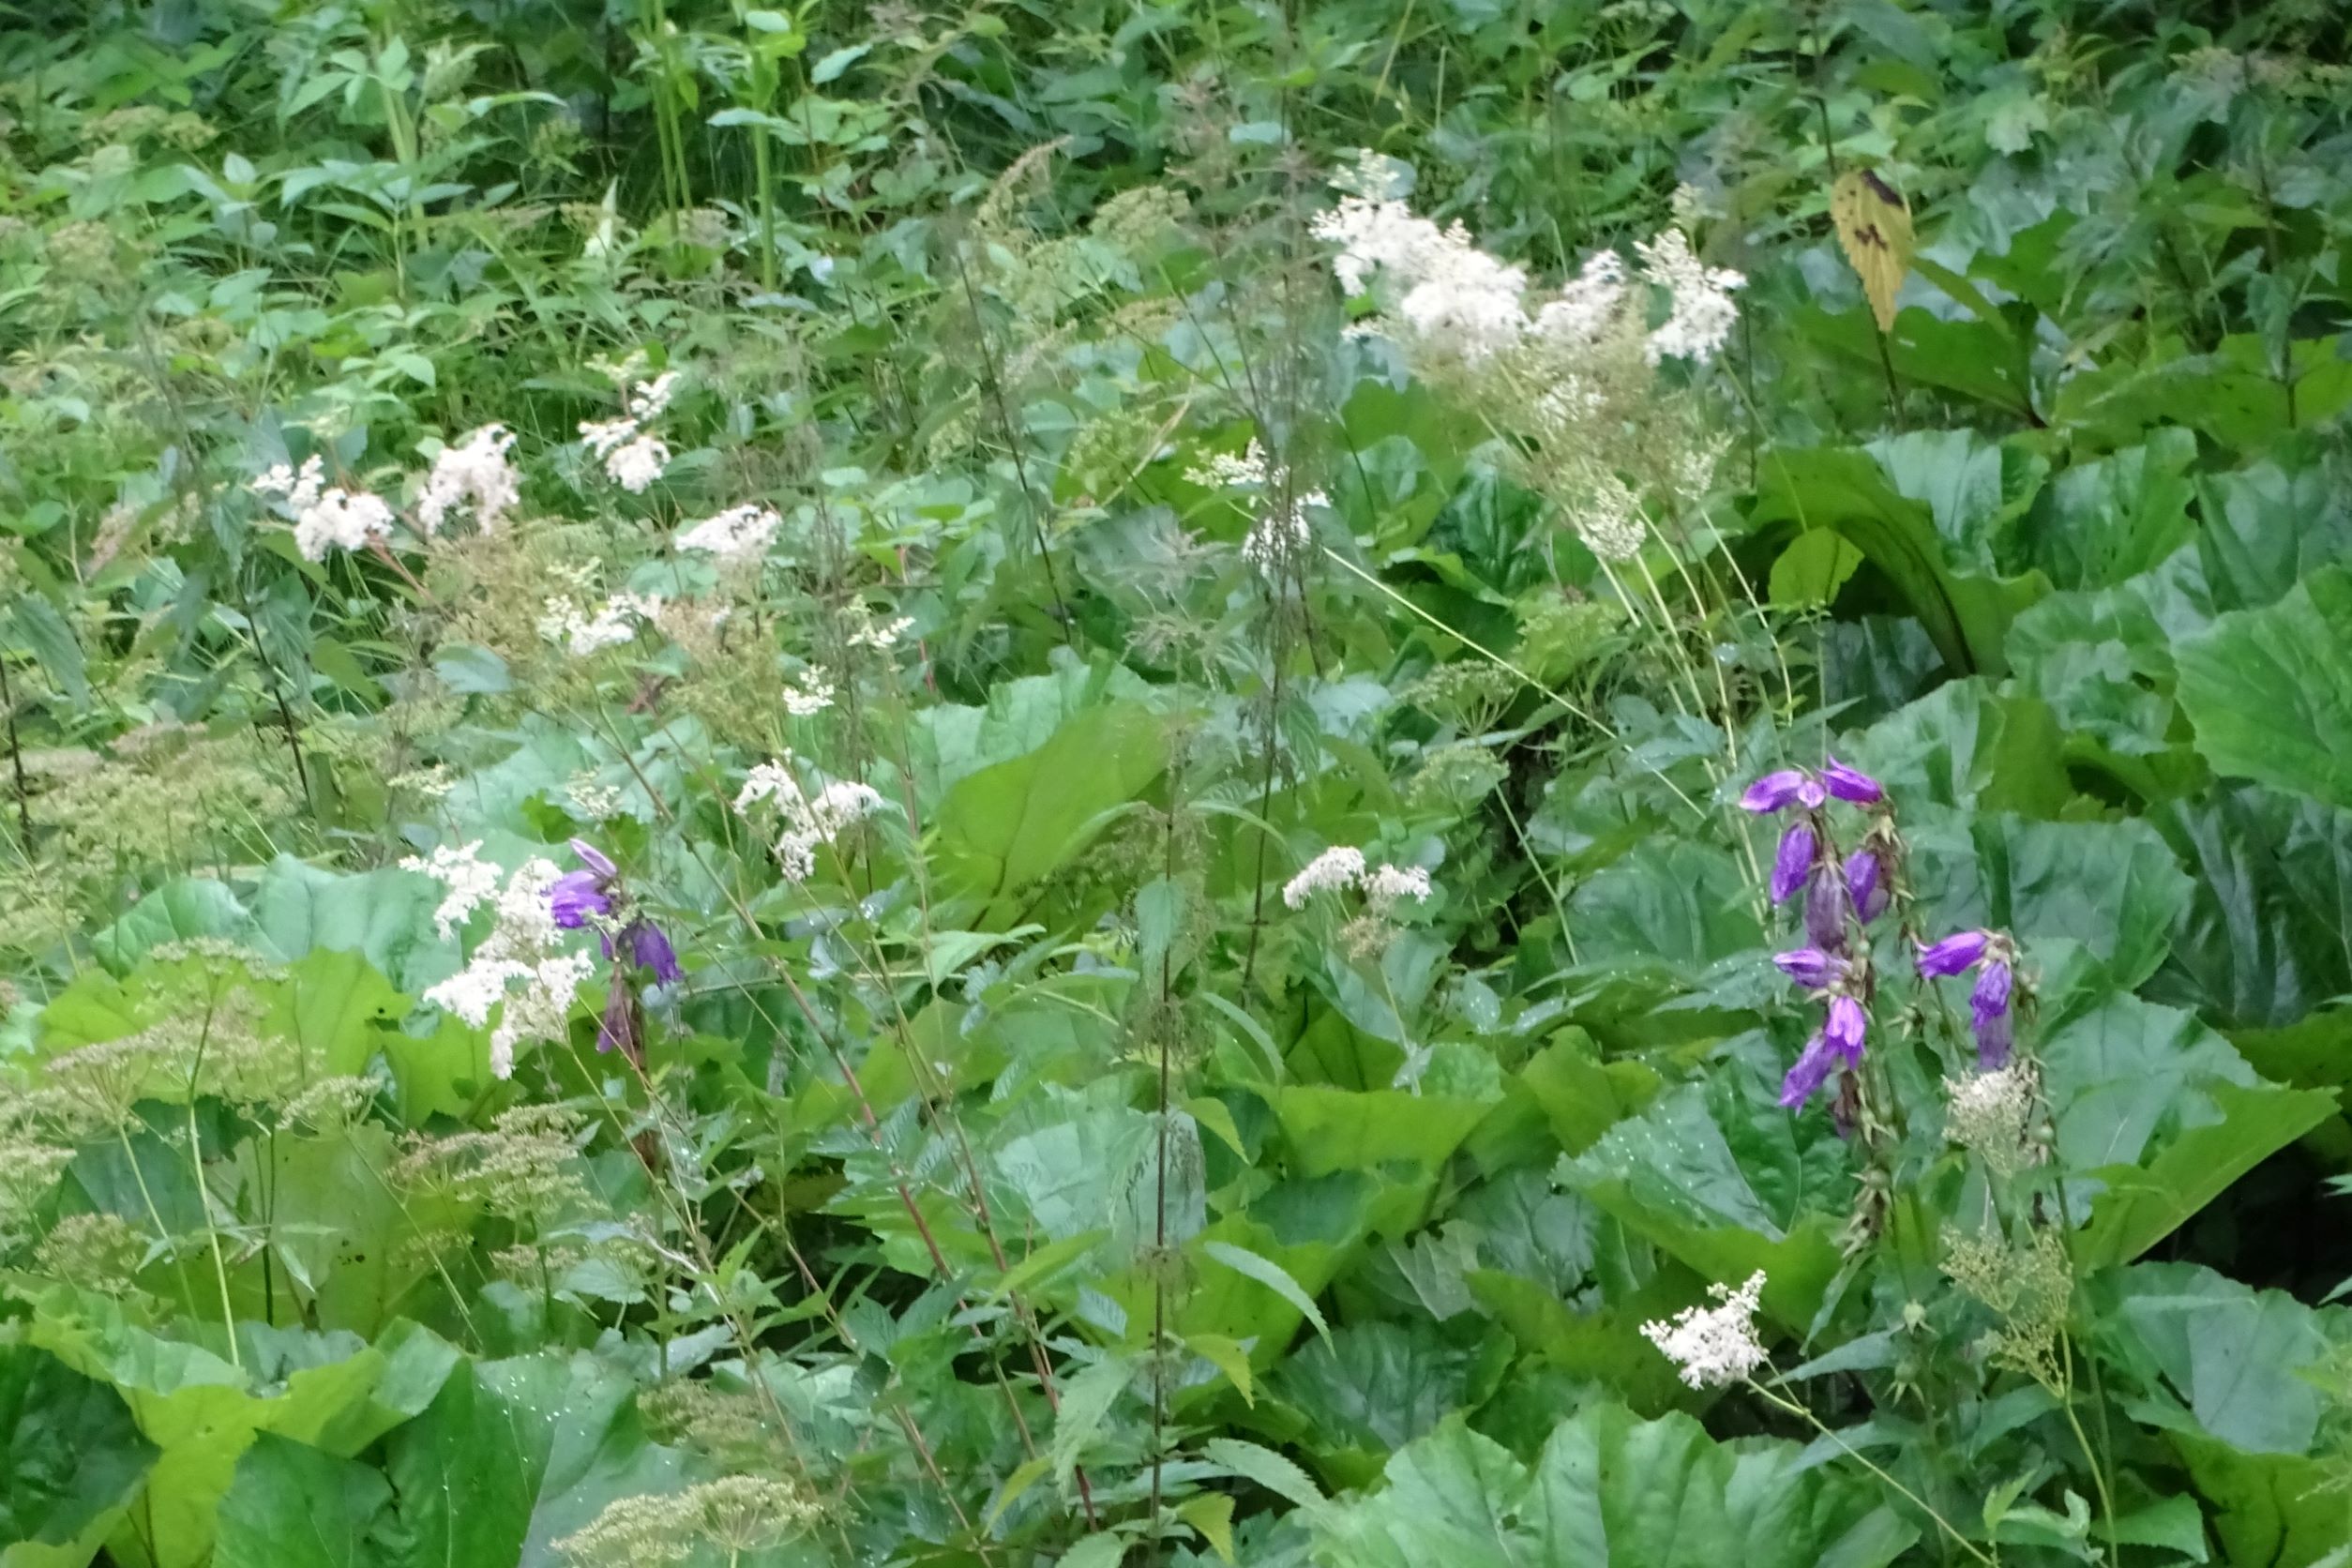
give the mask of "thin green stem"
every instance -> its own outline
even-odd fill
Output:
[[[1772,1405],[1804,1421],[1865,1469],[1934,1521],[1954,1544],[1975,1560],[1990,1568],[1998,1568],[1998,1560],[1964,1535],[1937,1511],[1884,1469],[1853,1447],[1837,1432],[1830,1427],[1802,1404],[1773,1393],[1750,1378],[1748,1387]]]

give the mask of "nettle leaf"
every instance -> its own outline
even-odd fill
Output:
[[[1417,1568],[1435,1561],[1469,1568],[1521,1568],[1531,1562],[1574,1563],[1597,1568],[1816,1568],[1824,1563],[1871,1568],[1895,1561],[1917,1540],[1917,1531],[1877,1502],[1870,1491],[1824,1469],[1806,1469],[1798,1444],[1764,1442],[1737,1451],[1715,1442],[1692,1416],[1677,1413],[1645,1423],[1619,1406],[1601,1403],[1557,1427],[1531,1468],[1455,1418],[1393,1457],[1381,1490],[1319,1510],[1309,1521],[1323,1553],[1364,1568]]]
[[[2218,772],[2312,795],[2335,807],[2352,808],[2352,569],[2331,567],[2313,574],[2269,608],[2224,613],[2205,635],[2186,641],[2178,650],[2179,701],[2196,729],[2196,746]]]

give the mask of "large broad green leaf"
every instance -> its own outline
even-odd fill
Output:
[[[2269,1568],[2312,1568],[2323,1562],[2342,1562],[2341,1547],[2352,1538],[2352,1495],[2337,1485],[2338,1468],[2333,1460],[2273,1454],[2247,1454],[2221,1440],[2178,1432],[2173,1439],[2195,1485],[2214,1507],[2212,1524],[2228,1563],[2260,1563]]]
[[[1759,467],[1759,495],[1751,520],[1757,530],[1756,547],[1776,554],[1797,532],[1830,528],[1847,538],[1883,577],[1921,624],[1954,674],[2001,674],[2008,668],[2002,643],[2009,625],[2017,613],[2048,592],[2048,580],[2036,572],[2010,580],[1956,566],[1950,560],[1929,506],[1898,492],[1868,453],[1853,450],[1801,450],[1777,453]]]
[[[1313,1515],[1320,1554],[1356,1568],[1528,1568],[1533,1564],[1575,1564],[1578,1568],[1875,1568],[1898,1560],[1918,1532],[1877,1504],[1869,1492],[1824,1469],[1806,1469],[1795,1443],[1758,1443],[1736,1449],[1714,1441],[1696,1420],[1680,1412],[1644,1423],[1618,1405],[1595,1405],[1557,1428],[1531,1469],[1455,1418],[1397,1454],[1386,1466],[1386,1486],[1368,1496],[1337,1500]]]
[[[2208,475],[2200,481],[2200,509],[2205,525],[2197,537],[2202,565],[2219,609],[2251,609],[2274,604],[2316,569],[2352,555],[2352,515],[2338,483],[2314,453],[2291,453],[2239,471]]]
[[[1741,1066],[1725,1065],[1711,1090],[1691,1085],[1663,1095],[1640,1115],[1616,1123],[1592,1148],[1561,1167],[1566,1181],[1601,1209],[1709,1280],[1737,1284],[1759,1268],[1768,1274],[1765,1306],[1785,1324],[1801,1331],[1809,1326],[1838,1264],[1835,1238],[1850,1191],[1846,1163],[1818,1118],[1803,1122],[1770,1103],[1779,1077],[1763,1063],[1761,1040],[1751,1036]]]
[[[2218,1440],[2246,1454],[2301,1455],[2309,1452],[2319,1429],[2323,1395],[2303,1374],[2329,1353],[2331,1335],[2323,1314],[2279,1291],[2259,1291],[2200,1266],[2150,1262],[2088,1281],[2096,1334],[2141,1392],[2141,1419]]]
[[[2195,1008],[2226,1030],[2296,1026],[2328,1000],[2352,991],[2352,814],[2300,797],[2249,787],[2213,791],[2202,799],[2168,803],[2148,815],[2193,875],[2192,907],[2174,934],[2172,957],[2148,988],[2152,998]]]
[[[237,1462],[234,1479],[220,1504],[213,1568],[379,1568],[389,1560],[384,1545],[391,1520],[391,1487],[376,1469],[264,1432]]]
[[[453,1374],[419,1418],[399,1428],[385,1440],[385,1469],[399,1495],[401,1520],[412,1544],[391,1558],[401,1568],[436,1568],[445,1564],[516,1561],[529,1534],[538,1479],[525,1466],[523,1434],[505,1402],[484,1387],[469,1363]],[[578,1420],[593,1421],[601,1403],[575,1410]]]
[[[2335,1100],[2329,1091],[2284,1089],[2260,1082],[2228,1043],[2187,1014],[2120,995],[2056,1029],[2040,1048],[2058,1131],[2058,1154],[2069,1171],[2097,1177],[2104,1188],[2092,1206],[2082,1244],[2087,1260],[2119,1263],[2141,1255],[2222,1192],[2231,1182],[2331,1114]]]
[[[1721,958],[1754,948],[1762,940],[1746,875],[1729,854],[1711,845],[1686,838],[1646,839],[1625,857],[1585,881],[1571,899],[1569,912],[1580,963],[1597,968],[1665,966],[1684,976],[1695,975]]]
[[[1489,1388],[1475,1390],[1483,1353],[1477,1345],[1450,1343],[1428,1322],[1399,1323],[1377,1320],[1340,1327],[1328,1338],[1316,1339],[1288,1359],[1268,1381],[1268,1386],[1309,1423],[1305,1441],[1322,1455],[1348,1449],[1385,1455],[1429,1432],[1453,1412],[1471,1408]]]
[[[1088,665],[1058,654],[1053,672],[1009,681],[993,688],[985,706],[942,704],[923,709],[914,721],[912,750],[918,797],[927,815],[934,814],[951,789],[972,774],[1037,750],[1080,713],[1111,701],[1148,699],[1152,689],[1131,671],[1115,665]]]
[[[1138,703],[1119,702],[1090,708],[1064,723],[1041,747],[967,776],[949,790],[938,814],[937,827],[945,875],[956,886],[989,898],[1026,886],[1056,869],[1102,827],[1105,812],[1138,797],[1165,766],[1164,723],[1159,715]]]
[[[48,1354],[28,1346],[0,1344],[0,1562],[10,1568],[79,1568],[89,1561],[140,1486],[157,1451],[141,1434],[124,1399],[113,1388],[69,1369]]]
[[[2164,961],[2171,931],[2188,909],[2192,886],[2162,837],[2147,822],[2028,822],[2005,813],[1967,818],[1954,813],[1929,811],[1906,814],[1914,823],[1914,875],[1928,928],[1937,933],[1981,927],[2010,929],[2028,945],[2043,939],[2077,942],[2102,963],[2117,985],[2129,988],[2146,979]]]
[[[2006,557],[2007,534],[2038,496],[2048,471],[2047,460],[2033,452],[1991,442],[1971,429],[1907,432],[1871,443],[1866,446],[1898,493],[1924,505],[1952,560],[1985,571]]]
[[[197,1345],[163,1338],[130,1321],[119,1303],[63,1287],[53,1287],[39,1294],[27,1337],[79,1373],[113,1383],[128,1404],[142,1434],[159,1451],[140,1502],[116,1531],[133,1536],[136,1552],[162,1568],[198,1568],[212,1548],[218,1506],[241,1455],[260,1431],[270,1431],[347,1454],[355,1452],[432,1397],[431,1367],[448,1368],[445,1347],[414,1330],[379,1347],[367,1347],[351,1334],[323,1337],[245,1325],[246,1370]]]
[[[2104,588],[2157,566],[2188,540],[2193,525],[2189,511],[2196,490],[2187,473],[2196,456],[2196,437],[2184,428],[2152,430],[2147,442],[2070,468],[2058,475],[2018,534],[2017,562],[2041,568],[2060,589]]]
[[[265,867],[251,896],[252,913],[271,946],[286,959],[298,959],[321,948],[357,954],[404,993],[414,995],[455,972],[461,962],[454,944],[438,938],[431,916],[444,890],[429,878],[395,869],[346,874],[324,869],[282,855]]]
[[[2207,633],[2178,648],[2179,701],[2195,727],[2197,747],[2217,772],[2309,794],[2335,807],[2352,808],[2352,569],[2330,567],[2312,575],[2273,606],[2222,615]]]
[[[1275,1109],[1302,1173],[1314,1176],[1352,1169],[1377,1171],[1395,1163],[1418,1177],[1433,1176],[1488,1110],[1484,1103],[1437,1093],[1416,1094],[1392,1090],[1352,1091],[1319,1086],[1288,1086],[1275,1093]]]
[[[261,951],[265,939],[250,912],[228,885],[209,878],[182,878],[155,890],[91,939],[93,952],[120,973],[133,966],[152,949],[165,943],[212,937]]]
[[[2059,756],[2059,734],[2047,705],[2027,697],[1995,695],[1982,680],[1950,682],[1882,719],[1854,740],[1850,759],[1881,780],[1905,815],[1930,804],[1972,810],[2006,810],[2036,818],[2056,816],[2074,794]]]

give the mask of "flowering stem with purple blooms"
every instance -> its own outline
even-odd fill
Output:
[[[599,1024],[596,1046],[600,1052],[621,1049],[633,1060],[641,1060],[643,1033],[638,973],[651,973],[654,985],[672,985],[684,976],[671,942],[657,926],[632,907],[614,863],[593,845],[575,837],[569,845],[584,867],[564,874],[549,889],[550,916],[558,927],[572,930],[593,926],[596,929],[604,957],[611,962],[607,1003]]]

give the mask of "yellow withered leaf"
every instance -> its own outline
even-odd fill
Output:
[[[1860,277],[1880,331],[1891,330],[1895,318],[1897,294],[1909,268],[1915,246],[1909,210],[1903,197],[1869,170],[1850,170],[1838,177],[1829,204],[1832,220],[1845,253]]]

